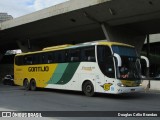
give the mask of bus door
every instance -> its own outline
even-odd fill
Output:
[[[100,91],[98,92],[101,92],[101,90],[108,92],[111,91],[111,87],[115,86],[114,85],[115,79],[115,72],[113,58],[110,47],[108,46],[103,45],[99,45],[98,47],[97,45],[97,58],[100,71],[101,75],[105,76],[100,78],[101,82],[100,80],[101,84],[102,85],[97,84],[97,89],[99,88]]]

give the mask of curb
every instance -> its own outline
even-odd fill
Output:
[[[154,90],[150,89],[146,91],[143,92],[148,93],[153,93],[160,94],[160,90]]]

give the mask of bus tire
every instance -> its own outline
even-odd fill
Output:
[[[28,91],[29,89],[30,91],[30,85],[28,80],[26,78],[23,83],[23,85],[24,89]]]
[[[33,78],[30,82],[30,85],[31,91],[36,91],[37,87],[36,86],[36,82]]]
[[[82,90],[86,96],[90,97],[94,96],[95,92],[94,93],[94,88],[93,84],[89,81],[87,81],[83,84],[82,89]]]

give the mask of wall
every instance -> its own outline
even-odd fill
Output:
[[[120,42],[128,44],[135,46],[139,54],[140,54],[141,51],[145,41],[146,37],[146,35],[139,33],[130,29],[128,29],[124,27],[113,27],[109,26],[106,24],[105,24],[107,32],[109,39],[109,41],[116,42]]]
[[[150,90],[160,90],[160,80],[151,80],[150,83]],[[149,82],[149,80],[143,80],[142,85],[145,89],[146,89]]]

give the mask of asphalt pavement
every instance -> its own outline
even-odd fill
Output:
[[[40,111],[61,111],[65,112],[69,111],[73,111],[73,115],[76,111],[87,111],[85,112],[92,111],[102,111],[100,112],[107,111],[136,111],[134,112],[143,111],[160,111],[160,92],[158,91],[152,91],[130,94],[120,95],[98,94],[94,97],[88,97],[84,95],[80,92],[66,91],[57,90],[45,89],[40,89],[37,91],[25,91],[22,87],[18,86],[16,86],[0,85],[0,111],[35,111],[33,112]],[[89,119],[96,120],[98,119],[95,117],[90,116],[89,118],[76,117],[65,117],[61,118],[61,117],[48,118],[46,119],[51,119],[60,120],[62,119],[69,120]],[[111,119],[113,120],[113,118],[116,120],[127,119],[129,118],[127,118],[119,117],[121,118],[111,117],[99,117],[98,120],[105,119]],[[128,119],[146,119],[146,117],[134,118],[132,117]],[[151,118],[151,117],[148,119],[152,119],[157,120],[160,118],[155,117]]]

